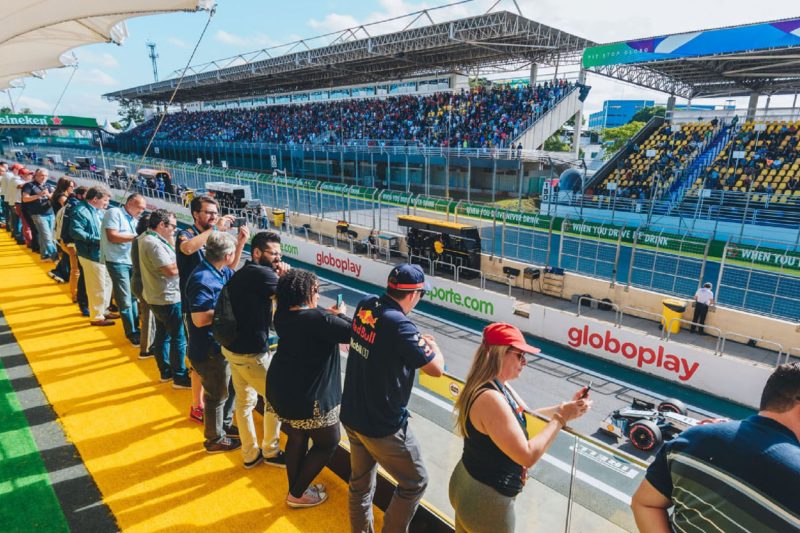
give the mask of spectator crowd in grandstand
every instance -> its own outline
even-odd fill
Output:
[[[537,85],[483,87],[452,93],[439,93],[423,96],[410,95],[299,105],[272,106],[253,109],[172,113],[167,115],[157,134],[158,139],[182,141],[227,141],[290,144],[338,144],[350,142],[401,142],[432,146],[472,148],[511,147],[511,142],[523,132],[531,121],[548,110],[575,86],[571,82],[561,80]],[[148,140],[158,123],[157,117],[122,135]]]
[[[686,169],[691,163],[711,142],[720,131],[721,127],[717,118],[707,122],[688,123],[674,128],[669,124],[664,124],[640,145],[635,143],[627,148],[629,154],[620,162],[615,170],[600,184],[587,190],[587,194],[602,196],[611,196],[615,193],[608,188],[610,183],[616,184],[616,196],[621,198],[644,199],[659,198],[675,184],[681,171]]]
[[[754,122],[746,123],[736,131],[727,145],[718,155],[712,164],[697,179],[694,184],[695,188],[765,193],[769,194],[794,192],[800,190],[800,166],[798,145],[800,141],[800,121],[796,122],[775,122],[765,123],[763,131],[756,131]],[[733,157],[735,153],[744,157]]]

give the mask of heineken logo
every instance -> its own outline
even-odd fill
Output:
[[[51,127],[55,126],[81,128],[98,128],[96,120],[92,118],[67,116],[69,117],[64,117],[53,115],[15,114],[0,114],[0,126],[39,127]]]

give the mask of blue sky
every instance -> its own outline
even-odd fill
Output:
[[[525,16],[599,42],[606,42],[721,26],[800,16],[800,9],[792,0],[762,0],[756,13],[753,0],[727,0],[724,5],[719,1],[670,0],[669,4],[626,0],[518,0]],[[409,0],[377,0],[272,2],[252,0],[219,0],[216,12],[192,64],[233,57],[243,53],[393,17],[446,3]],[[145,42],[151,40],[157,43],[159,76],[163,79],[186,63],[207,19],[206,12],[169,14],[133,19],[127,22],[129,36],[122,46],[104,43],[75,49],[80,65],[58,109],[58,113],[97,117],[101,123],[106,119],[115,120],[117,105],[102,99],[101,95],[114,90],[152,82],[152,70]],[[38,113],[50,113],[71,74],[71,69],[52,69],[43,80],[28,78],[24,89],[15,89],[10,92],[18,108],[27,107]],[[663,101],[666,95],[593,76],[588,81],[594,87],[587,103],[587,112],[597,111],[606,98],[646,98]],[[475,0],[431,12],[436,22],[485,12],[495,0]],[[369,28],[373,34],[402,28],[411,21],[407,18]],[[791,96],[772,99],[772,106],[791,106]],[[498,8],[515,10],[512,0],[502,0]],[[327,44],[333,37],[310,41],[311,46]],[[0,106],[8,105],[8,96],[0,93]]]

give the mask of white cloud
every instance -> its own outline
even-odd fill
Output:
[[[80,64],[98,65],[104,68],[115,68],[119,66],[119,63],[113,55],[107,52],[100,53],[96,53],[86,49],[81,49],[75,52]]]
[[[278,44],[266,35],[262,33],[258,33],[251,35],[241,35],[222,30],[217,30],[213,37],[216,41],[226,45],[239,47],[262,48],[272,46]]]
[[[24,108],[30,108],[34,114],[50,114],[52,111],[54,103],[49,103],[38,98],[22,95],[15,102],[15,107],[18,112]]]
[[[185,49],[189,48],[189,46],[186,42],[179,38],[175,37],[171,37],[167,39],[168,43],[178,48]]]
[[[105,87],[112,87],[117,86],[121,83],[115,78],[103,70],[98,68],[94,68],[86,70],[79,68],[75,75],[74,81],[79,83]]]
[[[359,22],[356,18],[349,15],[342,15],[335,13],[327,14],[322,20],[310,19],[308,20],[308,24],[312,29],[320,30],[325,33],[343,30],[345,29],[354,27],[359,25]]]

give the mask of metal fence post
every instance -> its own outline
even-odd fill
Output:
[[[729,237],[723,249],[722,257],[720,261],[720,267],[716,286],[717,288],[716,301],[719,302],[722,289],[722,282],[725,265],[729,247],[730,246],[732,237]]]
[[[624,223],[623,226],[619,228],[618,233],[617,245],[616,247],[614,263],[613,267],[610,287],[615,287],[616,282],[616,278],[618,270],[619,259],[621,250],[621,245],[622,237],[626,228]]]
[[[547,247],[545,261],[545,268],[547,269],[550,265],[550,259],[552,247],[553,230],[553,226],[555,221],[555,217],[551,217],[548,232]],[[534,232],[534,239],[535,237],[535,230]]]
[[[631,254],[628,272],[628,276],[626,288],[626,292],[630,287],[632,283],[632,275],[635,261],[635,257],[638,243],[639,233],[640,227],[637,227],[634,231],[634,237],[633,242],[631,248]]]
[[[562,220],[560,230],[560,238],[558,256],[558,267],[561,268],[562,264],[562,258],[564,242],[565,236],[564,225],[569,223],[568,221],[568,217],[564,217]]]
[[[706,242],[704,249],[703,257],[701,265],[700,272],[697,289],[700,289],[702,285],[705,273],[706,265],[709,251],[712,240],[710,237]],[[719,284],[718,286],[718,293],[719,291]]]
[[[501,233],[501,252],[500,254],[501,260],[505,258],[505,251],[506,219],[506,210],[503,210],[503,223]]]

